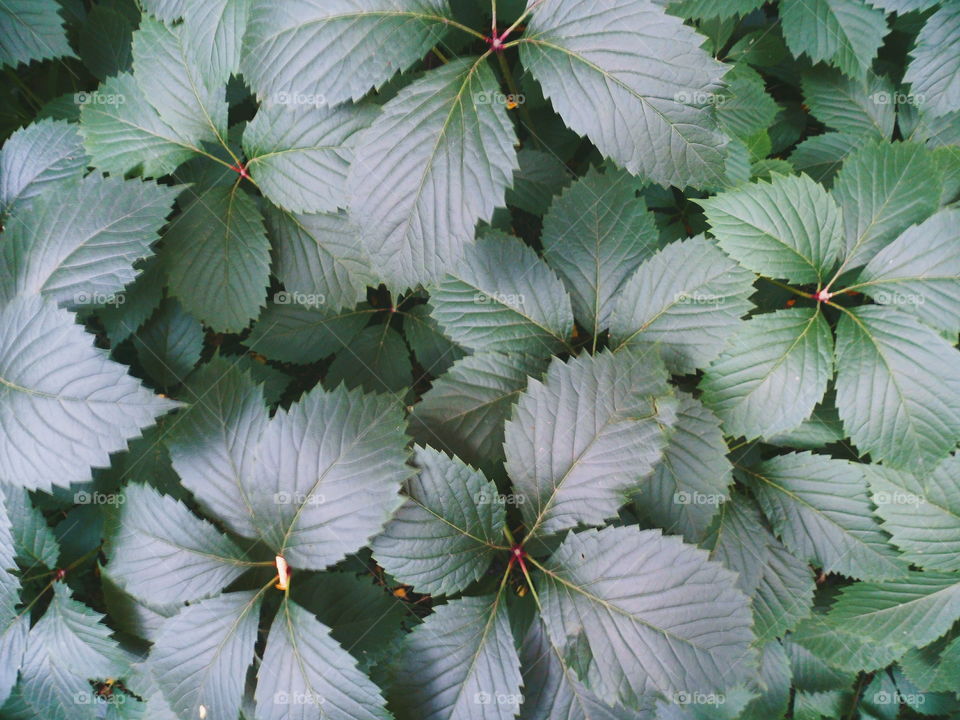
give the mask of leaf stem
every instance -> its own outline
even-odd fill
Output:
[[[768,277],[761,276],[763,280],[797,295],[811,300],[816,299],[815,295],[802,291],[791,286]]]
[[[527,130],[535,145],[539,146],[539,141],[536,135],[533,131],[533,121],[525,102],[521,103],[522,96],[514,78],[512,71],[507,61],[503,52],[496,53],[500,68],[514,101],[518,104],[523,121],[522,124],[526,126]]]

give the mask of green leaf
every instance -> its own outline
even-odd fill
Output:
[[[308,364],[324,358],[350,344],[357,335],[368,323],[375,310],[362,305],[355,308],[347,308],[335,311],[324,305],[315,305],[313,301],[319,301],[319,295],[306,293],[287,292],[274,295],[275,302],[267,304],[266,309],[262,312],[246,342],[251,349],[272,359],[301,364]]]
[[[256,446],[265,429],[268,417],[261,390],[235,362],[217,357],[200,367],[188,380],[184,394],[193,400],[191,406],[181,414],[165,438],[173,466],[185,487],[192,492],[200,504],[235,532],[246,537],[253,537],[257,534],[247,489],[252,477]]]
[[[144,177],[159,177],[170,173],[196,153],[199,149],[178,135],[161,117],[131,74],[122,73],[103,82],[93,94],[82,94],[83,102],[80,109],[80,130],[86,149],[96,167],[102,171],[121,176],[139,168]]]
[[[515,172],[513,178],[513,187],[506,191],[506,204],[536,215],[542,215],[547,212],[555,196],[570,183],[571,173],[560,159],[551,152],[523,148],[518,151],[517,156],[519,168]]]
[[[153,395],[126,373],[126,368],[108,359],[107,352],[93,346],[93,337],[74,324],[73,316],[40,297],[15,298],[0,311],[0,475],[19,486],[47,490],[91,479],[90,467],[108,467],[110,453],[125,449],[127,440],[178,404]]]
[[[783,635],[810,614],[815,587],[813,574],[804,561],[791,554],[783,544],[771,533],[753,499],[737,494],[721,506],[721,513],[715,529],[711,557],[738,574],[737,586],[751,598],[756,633],[761,642]]]
[[[251,563],[245,560],[245,555],[237,545],[210,523],[193,515],[183,503],[146,485],[131,484],[126,488],[117,519],[117,531],[110,541],[110,575],[121,588],[138,599],[158,605],[187,602],[214,595],[242,574]]]
[[[504,204],[504,193],[517,167],[515,132],[503,106],[494,99],[499,92],[495,76],[484,59],[458,59],[431,71],[405,88],[384,106],[382,114],[358,137],[348,180],[351,216],[359,225],[364,243],[381,278],[390,289],[398,291],[437,280],[460,260],[473,237],[477,220],[489,220],[495,207]]]
[[[738,63],[724,77],[727,88],[723,95],[717,99],[717,116],[722,127],[732,136],[746,141],[759,132],[764,131],[772,125],[780,109],[775,101],[765,90],[765,82],[758,72],[745,63]],[[765,152],[760,155],[764,157],[770,152]]]
[[[185,14],[188,4],[192,4],[190,0],[142,0],[141,5],[158,19],[164,22],[171,23],[180,18]]]
[[[544,261],[518,239],[495,232],[489,232],[478,238],[475,244],[468,246],[463,260],[443,278],[431,294],[432,314],[447,335],[461,346],[480,352],[524,353],[546,357],[565,348],[574,323],[570,301],[562,283]]]
[[[334,0],[318,4],[310,0],[294,0],[285,5],[281,13],[270,0],[252,0],[241,64],[242,73],[261,99],[306,96],[321,104],[333,106],[348,100],[357,101],[372,88],[379,89],[398,71],[406,70],[443,39],[449,12],[446,0]],[[348,50],[353,72],[343,73],[343,59]]]
[[[131,44],[137,12],[126,12],[118,5],[97,4],[92,6],[80,29],[78,42],[79,54],[86,68],[101,81],[107,78],[130,70],[132,61]]]
[[[913,59],[908,66],[903,81],[911,85],[912,94],[918,98],[921,108],[932,116],[942,116],[960,109],[958,94],[960,90],[960,16],[960,8],[945,2],[942,8],[930,16],[917,38],[911,54]]]
[[[860,0],[782,0],[780,11],[784,37],[794,57],[798,58],[804,53],[814,62],[826,61],[852,78],[861,78],[866,75],[889,29],[886,24],[885,13]]]
[[[369,261],[360,243],[357,229],[343,213],[299,215],[269,208],[265,214],[266,225],[274,255],[273,274],[282,281],[288,293],[310,296],[317,301],[314,305],[336,310],[354,307],[367,297],[366,286],[377,284]]]
[[[246,674],[254,655],[261,595],[251,591],[224,594],[187,607],[165,622],[150,652],[149,666],[164,697],[179,718],[198,718],[202,714],[209,720],[236,720],[243,696]]]
[[[329,392],[316,388],[287,410],[280,409],[263,431],[256,454],[257,468],[249,493],[260,537],[276,554],[284,556],[292,568],[324,569],[366,545],[373,536],[378,534],[403,501],[399,493],[402,483],[409,475],[403,407],[392,397],[365,394],[340,387]]]
[[[950,344],[934,331],[916,322],[911,316],[888,308],[864,306],[850,310],[840,319],[837,329],[837,405],[847,433],[862,453],[870,453],[873,460],[926,472],[955,447],[960,436],[960,356]]]
[[[789,177],[775,176],[770,183],[761,181],[723,193],[711,199],[698,201],[704,208],[712,232],[721,248],[744,266],[755,272],[769,276],[785,278],[797,283],[822,282],[842,250],[843,241],[840,211],[822,186],[802,175]]]
[[[369,125],[377,114],[375,107],[367,105],[343,105],[328,109],[303,104],[264,104],[243,132],[243,148],[248,159],[247,168],[257,185],[266,197],[280,207],[293,212],[328,212],[347,205],[347,174],[353,155],[352,145],[358,132]]]
[[[602,174],[592,169],[555,199],[544,218],[542,235],[543,257],[559,276],[570,295],[575,315],[589,335],[597,335],[608,326],[615,303],[627,279],[659,245],[659,234],[653,217],[642,198],[635,197],[640,183],[625,172],[611,168]]]
[[[333,388],[342,383],[349,388],[362,388],[368,392],[394,394],[404,391],[414,383],[413,370],[408,349],[400,333],[387,323],[364,328],[339,352],[328,368],[324,381],[326,387]]]
[[[613,516],[659,461],[667,442],[666,432],[675,422],[674,406],[663,367],[653,354],[641,355],[626,351],[617,353],[605,352],[594,356],[582,355],[565,362],[554,359],[543,382],[531,378],[507,423],[505,437],[506,468],[518,495],[520,511],[526,521],[528,536],[552,534],[582,524],[599,525]]]
[[[160,260],[157,256],[152,255],[144,261],[134,266],[134,271],[138,273],[136,279],[111,299],[113,303],[96,308],[96,314],[104,328],[112,348],[116,347],[141,327],[160,305],[166,280]]]
[[[692,17],[707,19],[717,18],[724,19],[746,15],[763,5],[762,0],[671,0],[670,5],[670,11],[682,17],[688,18]]]
[[[186,2],[182,13],[184,17],[182,36],[184,48],[191,66],[203,69],[203,73],[211,85],[225,85],[231,76],[239,73],[242,45],[252,0],[205,0],[201,2]]]
[[[259,681],[256,692],[256,717],[261,720],[285,720],[295,717],[322,717],[334,720],[386,720],[390,718],[379,690],[356,666],[356,661],[330,635],[330,629],[318,621],[314,615],[286,598],[271,626],[263,659],[258,672]]]
[[[522,700],[519,661],[502,593],[494,596],[460,598],[440,607],[409,635],[398,661],[394,689],[389,697],[391,707],[399,717],[416,717],[428,720],[509,720],[514,717]]]
[[[950,571],[960,570],[960,493],[956,481],[960,467],[960,456],[951,456],[941,463],[928,475],[921,479],[910,473],[877,466],[868,466],[867,478],[870,485],[872,499],[883,522],[884,529],[891,534],[893,543],[900,549],[905,560],[923,569]]]
[[[639,709],[629,708],[619,705],[612,707],[604,703],[578,679],[577,675],[551,643],[550,638],[539,619],[535,619],[528,631],[520,650],[525,692],[519,718],[525,720],[654,720],[653,703],[651,698],[645,698]]]
[[[888,78],[871,73],[865,78],[853,79],[834,71],[823,69],[804,74],[802,84],[805,101],[814,117],[831,129],[856,136],[889,140],[894,129],[896,99],[893,85]]]
[[[807,622],[794,633],[794,640],[812,651],[835,667],[847,670],[878,669],[900,658],[910,649],[927,645],[943,635],[960,616],[960,578],[955,574],[910,572],[905,579],[878,583],[857,583],[843,589],[839,598],[825,616]]]
[[[720,353],[726,342],[742,324],[740,320],[753,306],[748,299],[753,292],[754,275],[737,264],[702,236],[671,243],[643,263],[638,271],[620,287],[610,322],[611,345],[617,348],[630,347],[645,351],[657,347],[668,368],[675,373],[688,373],[707,365]]]
[[[264,303],[269,276],[270,249],[260,212],[254,199],[235,185],[231,187],[214,186],[204,189],[202,195],[194,198],[166,231],[162,256],[169,279],[171,293],[180,300],[185,309],[215,330],[233,332],[241,331],[258,315]]]
[[[736,577],[721,565],[707,560],[707,553],[654,530],[640,531],[631,526],[570,533],[546,564],[537,584],[543,610],[543,619],[553,644],[568,658],[577,646],[589,648],[591,659],[583,680],[604,703],[622,702],[629,705],[652,691],[664,694],[719,691],[748,677],[754,669],[755,653],[750,649],[752,620],[748,598],[735,588]]]
[[[918,225],[911,226],[894,241],[873,257],[856,280],[857,287],[881,304],[894,306],[914,314],[931,326],[942,329],[953,335],[960,333],[960,209],[944,209]]]
[[[948,691],[953,690],[955,679],[960,671],[960,641],[955,632],[951,632],[924,648],[909,650],[900,661],[900,666],[906,676],[924,691]]]
[[[70,591],[66,585],[56,584],[51,602],[46,612],[30,631],[21,669],[20,691],[23,700],[38,716],[55,720],[85,720],[95,717],[94,695],[89,680],[104,680],[119,676],[127,664],[124,653],[112,638],[110,628],[102,622],[103,617],[70,597]]]
[[[787,547],[803,560],[813,562],[827,573],[835,572],[858,579],[885,580],[905,576],[905,566],[887,542],[888,538],[873,517],[863,470],[857,464],[806,452],[777,456],[750,469],[744,469],[744,475],[766,516]]]
[[[863,145],[847,157],[838,176],[832,194],[842,209],[846,241],[845,268],[854,268],[868,262],[886,245],[909,227],[926,219],[937,210],[940,190],[940,174],[932,157],[924,147],[916,143],[895,143],[877,142]]]
[[[728,450],[721,431],[719,419],[690,395],[681,394],[676,421],[661,459],[649,481],[645,483],[634,502],[638,514],[671,534],[682,534],[687,542],[697,542],[702,539],[712,519],[728,495],[727,489],[732,481],[732,467],[726,456]]]
[[[12,216],[9,231],[5,233],[1,254],[14,283],[4,289],[10,294],[43,294],[63,305],[99,305],[109,303],[135,276],[133,263],[149,255],[170,210],[177,190],[150,183],[109,178],[94,174],[77,183],[42,194]]]
[[[227,135],[227,104],[223,85],[204,74],[207,69],[194,64],[186,49],[183,26],[169,27],[145,14],[133,39],[133,59],[134,77],[144,96],[156,110],[162,120],[184,141],[198,148],[202,142],[221,142]]]
[[[415,449],[414,461],[420,472],[408,482],[407,500],[382,533],[374,539],[371,547],[378,564],[399,581],[412,586],[419,592],[432,595],[448,595],[462,591],[471,583],[481,578],[489,566],[497,546],[502,546],[505,511],[497,486],[483,475],[460,460],[433,449],[419,447]]]
[[[649,0],[613,0],[598,14],[592,0],[573,0],[564,4],[546,3],[537,6],[520,41],[520,57],[525,68],[531,72],[568,126],[580,135],[587,135],[602,153],[633,174],[642,175],[658,183],[683,186],[723,185],[723,150],[726,138],[721,134],[712,110],[712,99],[720,90],[724,67],[700,48],[704,38]]]
[[[150,377],[161,387],[171,387],[181,384],[200,359],[204,339],[203,328],[197,320],[182,310],[177,300],[169,299],[163,302],[156,312],[136,335],[134,341],[140,361]]]
[[[62,7],[54,0],[5,0],[0,7],[0,64],[15,67],[35,61],[63,57],[76,57],[69,46],[60,12]]]
[[[799,143],[789,157],[790,162],[798,172],[807,174],[815,181],[821,183],[826,187],[830,187],[837,172],[841,167],[845,158],[862,145],[862,139],[857,136],[844,133],[828,132],[821,135],[813,136]]]
[[[818,309],[797,307],[756,316],[744,323],[740,332],[729,341],[726,350],[710,366],[700,384],[704,403],[722,419],[727,434],[752,439],[793,429],[809,416],[823,396],[833,372],[833,340],[828,323]]]
[[[30,496],[27,490],[12,484],[4,484],[2,490],[8,515],[12,524],[13,547],[16,557],[30,567],[44,567],[48,569],[56,569],[60,553],[59,543],[41,512],[31,504]]]
[[[59,187],[64,180],[81,177],[88,160],[75,125],[62,121],[43,119],[14,132],[4,143],[0,156],[0,213],[6,213],[18,203],[23,203],[53,187]]]
[[[785,716],[790,702],[792,678],[789,660],[781,643],[775,640],[764,644],[761,649],[760,670],[755,683],[760,691],[760,696],[752,702],[741,716],[742,720],[769,720],[773,718],[780,720]]]
[[[21,668],[26,646],[30,625],[29,613],[5,619],[0,627],[0,668],[0,703],[5,703],[11,695],[18,678],[18,673]]]
[[[482,353],[457,360],[449,370],[438,378],[415,407],[410,417],[412,433],[418,442],[442,449],[477,467],[486,467],[503,459],[504,424],[514,404],[527,385],[528,376],[540,375],[548,363],[539,358],[524,355],[492,353]]]
[[[422,304],[403,311],[403,333],[419,364],[429,376],[440,376],[450,369],[454,362],[465,356],[465,351],[444,334],[432,315],[432,307],[428,304]]]

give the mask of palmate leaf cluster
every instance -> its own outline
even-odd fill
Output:
[[[950,0],[235,0],[0,0],[0,59],[5,77],[0,170],[0,719],[465,720],[881,719],[960,716],[960,5]]]

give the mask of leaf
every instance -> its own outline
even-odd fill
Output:
[[[960,615],[960,584],[956,575],[944,573],[925,573],[911,572],[907,578],[879,583],[857,583],[841,590],[839,598],[819,622],[808,622],[796,632],[793,639],[823,658],[832,666],[847,670],[878,669],[896,660],[911,648],[927,645],[945,633]]]
[[[589,334],[596,335],[608,326],[615,302],[628,278],[659,245],[659,234],[653,218],[642,198],[637,198],[638,181],[625,172],[611,168],[602,174],[592,169],[555,199],[544,218],[542,237],[543,257],[556,272],[570,295],[575,315]]]
[[[882,460],[895,467],[907,467],[925,472],[954,448],[960,433],[960,357],[947,341],[906,314],[888,308],[865,306],[850,310],[840,319],[837,329],[837,405],[847,433],[861,452],[870,453],[874,461]]]
[[[366,720],[390,718],[379,690],[356,666],[356,662],[330,635],[330,629],[322,624],[310,613],[295,603],[285,598],[271,626],[263,659],[258,672],[259,680],[256,693],[256,717],[262,720],[283,720],[296,717],[328,717],[332,720]]]
[[[176,300],[168,299],[163,302],[160,307],[137,335],[134,341],[141,363],[153,380],[161,387],[170,387],[181,384],[200,359],[204,337],[202,325],[196,319],[184,312]]]
[[[188,602],[214,595],[242,574],[251,564],[237,545],[210,523],[194,516],[183,503],[146,485],[130,484],[126,489],[117,519],[117,532],[111,540],[110,565],[111,576],[121,588],[138,599],[159,605]]]
[[[75,125],[66,122],[43,119],[15,131],[4,143],[0,157],[0,212],[4,213],[51,188],[60,186],[63,181],[81,176],[88,161]]]
[[[236,186],[228,187],[208,187],[183,209],[182,214],[170,225],[164,236],[163,260],[169,279],[171,293],[178,298],[186,310],[215,330],[236,332],[243,329],[257,316],[264,301],[270,266],[269,243],[260,213],[253,198]]]
[[[331,106],[350,100],[357,101],[372,88],[379,89],[398,71],[406,70],[443,39],[447,26],[448,9],[446,0],[334,0],[320,4],[307,0],[294,0],[278,13],[275,4],[267,0],[252,0],[241,62],[243,75],[261,99],[269,98],[308,96]],[[343,73],[343,58],[348,51],[355,72]]]
[[[457,360],[450,369],[436,380],[413,410],[411,417],[411,432],[419,443],[431,445],[459,457],[469,464],[482,467],[503,459],[504,424],[513,405],[527,385],[528,376],[538,376],[546,366],[546,361],[525,355],[490,353],[480,353]]]
[[[916,95],[922,109],[933,116],[942,116],[960,109],[960,103],[957,99],[957,94],[960,89],[960,14],[957,7],[947,3],[929,18],[917,37],[915,45],[911,53],[913,59],[907,67],[903,82],[910,83],[912,94]]]
[[[817,70],[803,75],[802,85],[804,98],[812,114],[825,125],[834,130],[865,138],[889,140],[893,132],[895,117],[895,93],[893,85],[888,78],[870,73],[866,78],[855,79],[847,77],[835,71]]]
[[[55,584],[51,605],[30,631],[21,669],[20,693],[25,704],[40,717],[56,720],[83,720],[94,717],[93,695],[89,679],[102,680],[119,675],[126,664],[124,654],[111,636],[111,629],[101,622],[104,617],[71,598],[69,589],[64,584]]]
[[[584,644],[592,652],[587,677],[580,677],[602,701],[632,703],[648,693],[672,694],[717,691],[734,685],[752,672],[755,660],[749,601],[734,585],[736,577],[717,563],[708,561],[707,553],[654,530],[640,531],[630,526],[570,533],[544,566],[537,586],[543,610],[543,619],[552,643],[566,655],[578,644]]]
[[[246,342],[251,349],[272,359],[301,364],[308,364],[324,358],[350,344],[360,331],[367,325],[374,310],[363,305],[332,312],[327,306],[313,304],[312,300],[319,300],[318,295],[293,293],[275,294],[275,302],[269,303],[261,314]],[[304,301],[307,305],[301,305],[298,301]]]
[[[883,528],[892,535],[892,543],[900,549],[904,559],[914,565],[929,570],[955,571],[960,569],[960,497],[956,482],[960,465],[960,456],[951,456],[936,466],[932,472],[921,479],[910,473],[877,466],[868,466],[867,475],[876,512],[883,520]]]
[[[671,0],[670,5],[670,11],[683,17],[692,17],[709,19],[714,18],[726,19],[738,16],[743,16],[762,6],[762,0]]]
[[[417,447],[413,458],[420,472],[410,480],[407,489],[408,499],[379,536],[374,539],[371,547],[378,564],[399,581],[412,586],[419,592],[432,595],[448,595],[465,590],[471,583],[481,578],[490,565],[495,549],[502,544],[505,512],[497,486],[478,471],[456,458],[429,448]]]
[[[535,215],[542,215],[547,212],[555,196],[570,183],[571,173],[560,159],[550,152],[522,148],[517,153],[518,167],[513,176],[513,187],[507,190],[506,201],[508,205],[519,208]]]
[[[138,168],[144,177],[158,177],[169,174],[197,152],[197,148],[177,134],[162,118],[151,104],[130,73],[122,73],[103,82],[93,95],[83,97],[87,100],[80,107],[80,132],[83,137],[86,150],[96,167],[102,171],[122,176]]]
[[[409,357],[409,351],[400,333],[387,324],[369,326],[360,331],[344,349],[339,352],[328,368],[323,384],[332,389],[342,383],[349,388],[361,388],[372,393],[397,394],[409,388],[414,381],[412,364]]]
[[[728,496],[727,488],[732,483],[732,467],[726,456],[727,450],[718,418],[690,395],[681,394],[676,423],[668,439],[662,458],[634,501],[634,506],[640,516],[645,517],[671,534],[682,534],[687,542],[698,542],[704,535],[712,519]]]
[[[881,304],[890,305],[914,314],[931,326],[942,329],[953,335],[960,333],[960,210],[944,209],[920,224],[911,226],[894,241],[879,252],[867,265],[856,280],[857,287]]]
[[[760,74],[745,63],[738,63],[723,77],[728,89],[717,101],[717,115],[721,125],[731,136],[747,141],[758,133],[767,130],[774,122],[780,108],[774,100],[765,90],[765,83]],[[764,152],[762,158],[770,153]]]
[[[522,700],[519,661],[502,595],[459,598],[441,606],[408,636],[402,653],[398,660],[396,678],[389,698],[391,708],[399,717],[416,717],[429,720],[509,720],[514,717]]]
[[[437,280],[460,260],[474,235],[476,220],[489,220],[495,207],[504,204],[504,193],[517,167],[515,132],[503,106],[492,100],[498,92],[495,76],[483,59],[458,59],[431,71],[405,88],[385,105],[379,117],[358,137],[348,180],[351,215],[359,226],[363,242],[387,287],[398,291]]]
[[[839,209],[824,189],[806,176],[796,176],[775,176],[770,183],[761,181],[720,194],[711,199],[697,201],[704,207],[707,219],[721,249],[750,270],[768,276],[785,278],[796,283],[822,282],[842,250],[842,227]]]
[[[793,429],[809,416],[823,396],[833,372],[833,341],[828,323],[818,309],[797,307],[756,316],[743,324],[741,331],[728,342],[726,350],[710,365],[700,385],[704,403],[722,419],[727,434],[752,439]]]
[[[101,81],[107,78],[130,70],[132,61],[131,42],[138,13],[129,11],[116,6],[97,4],[90,9],[80,29],[78,44],[80,56],[86,68]]]
[[[912,225],[927,219],[937,210],[940,182],[939,173],[931,156],[921,145],[914,143],[877,143],[863,145],[846,158],[838,176],[832,194],[842,209],[846,239],[845,268],[854,268],[868,262],[885,246]]]
[[[30,628],[30,619],[28,614],[5,618],[0,630],[0,685],[0,703],[5,703],[10,696],[18,679],[18,675],[21,668]]]
[[[0,9],[0,65],[15,67],[35,61],[61,57],[76,57],[68,43],[62,17],[60,16],[61,6],[54,0],[5,0]]]
[[[377,114],[374,107],[366,105],[342,105],[328,109],[303,104],[264,104],[243,132],[243,144],[248,170],[264,195],[281,208],[294,212],[328,212],[347,205],[347,173],[353,156],[352,145],[358,132],[369,125]]]
[[[4,483],[2,490],[4,497],[7,513],[12,525],[13,547],[16,557],[30,567],[44,567],[48,569],[56,569],[60,553],[60,547],[55,535],[47,523],[46,518],[32,505],[28,491],[11,483]]]
[[[809,137],[796,146],[789,158],[790,162],[797,171],[807,174],[815,181],[821,183],[826,187],[830,187],[834,177],[846,158],[862,144],[861,138],[844,133],[828,132],[821,135]]]
[[[111,304],[96,308],[96,314],[104,328],[111,345],[115,347],[124,341],[140,328],[159,306],[163,298],[163,291],[166,281],[161,262],[155,254],[134,266],[134,271],[138,273],[135,280],[114,296]]]
[[[569,298],[561,282],[543,260],[517,238],[491,232],[480,236],[474,245],[468,246],[463,260],[443,278],[431,294],[432,314],[447,336],[462,346],[480,352],[524,353],[546,357],[565,348],[573,326],[573,317]]]
[[[0,310],[0,432],[0,475],[21,487],[46,490],[91,479],[90,467],[108,467],[110,453],[125,449],[127,440],[154,423],[157,417],[177,406],[174,402],[153,395],[126,373],[126,368],[109,360],[107,352],[93,346],[93,338],[73,323],[73,317],[40,297],[16,298]]]
[[[238,716],[243,696],[246,673],[254,654],[261,594],[248,591],[220,595],[186,607],[165,622],[150,654],[149,666],[164,697],[179,718],[196,718],[200,716],[200,706],[204,707],[206,720],[233,720]]]
[[[270,209],[265,213],[266,226],[274,254],[273,273],[282,281],[288,293],[299,294],[317,300],[316,304],[332,309],[352,308],[367,297],[366,286],[377,284],[370,262],[362,248],[356,227],[343,213],[301,215]]]
[[[293,568],[323,569],[361,548],[381,530],[403,501],[399,493],[402,482],[409,476],[403,408],[395,399],[380,395],[367,395],[340,387],[330,392],[316,388],[287,410],[279,410],[262,433],[257,452],[257,468],[249,492],[259,535],[275,554],[282,555]]]
[[[738,493],[722,505],[714,535],[711,557],[738,574],[737,586],[752,599],[752,607],[755,620],[755,630],[760,642],[780,636],[793,629],[799,621],[810,615],[815,587],[813,574],[804,561],[791,554],[768,528],[756,504],[749,498]]]
[[[212,85],[226,84],[230,77],[239,73],[242,45],[252,0],[210,0],[203,2],[186,2],[183,8],[183,44],[191,67],[203,68],[204,75]],[[163,20],[169,19],[157,15]]]
[[[256,446],[265,431],[268,416],[261,390],[237,364],[222,357],[218,357],[203,365],[189,378],[185,388],[185,395],[194,402],[178,419],[165,438],[173,466],[185,487],[192,492],[200,504],[235,532],[246,537],[255,537],[257,533],[247,490],[254,468]]]
[[[814,63],[825,61],[838,68],[845,74],[854,78],[863,78],[868,71],[888,31],[884,13],[859,0],[783,0],[780,11],[784,37],[794,57],[798,58],[805,53]]]
[[[519,509],[526,523],[528,536],[552,534],[582,524],[599,525],[613,516],[659,461],[667,442],[666,432],[676,420],[664,369],[654,356],[604,352],[594,356],[583,355],[564,362],[554,359],[543,382],[531,378],[505,427],[506,469],[520,498]]]
[[[701,235],[669,244],[650,258],[619,288],[610,322],[611,347],[620,348],[629,347],[642,351],[657,348],[671,372],[686,373],[707,365],[719,354],[725,343],[742,324],[740,319],[753,307],[748,298],[753,292],[754,275],[737,264]]]
[[[417,361],[427,374],[433,376],[440,376],[450,369],[454,362],[465,356],[465,351],[444,334],[432,315],[432,309],[429,304],[414,305],[408,310],[403,311],[403,330],[404,336],[415,356]]]
[[[7,292],[27,295],[43,293],[61,305],[106,305],[135,278],[134,262],[147,257],[171,209],[177,190],[150,183],[89,175],[82,181],[39,196],[12,217],[10,230],[5,233],[2,254],[14,282]]]
[[[631,173],[648,177],[656,183],[683,186],[722,185],[724,138],[712,113],[711,100],[720,89],[724,67],[700,48],[703,38],[648,0],[613,0],[598,14],[591,0],[575,0],[563,4],[547,3],[537,6],[520,41],[520,59],[542,86],[544,92],[571,130],[589,137],[601,152]],[[610,108],[598,113],[597,108]]]
[[[900,666],[906,676],[923,690],[932,691],[950,691],[957,673],[960,672],[960,641],[952,631],[925,648],[909,650],[900,661]]]
[[[134,33],[132,46],[134,77],[144,96],[156,110],[160,117],[183,141],[198,148],[203,141],[221,143],[227,134],[227,104],[223,85],[205,74],[206,68],[194,65],[186,50],[183,26],[169,27],[145,14],[141,20],[139,29]]]
[[[537,618],[530,626],[520,650],[525,693],[520,713],[521,720],[645,720],[654,720],[653,702],[647,699],[639,710],[619,705],[611,707],[604,703],[580,681],[553,645],[541,622]]]
[[[745,471],[744,475],[765,514],[776,532],[791,551],[804,560],[816,563],[826,573],[836,572],[858,579],[884,580],[904,577],[905,567],[887,541],[887,537],[873,517],[863,470],[856,464],[806,452],[777,456]]]

